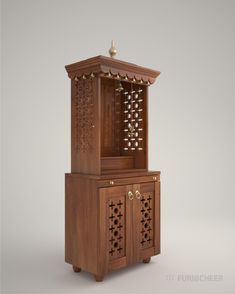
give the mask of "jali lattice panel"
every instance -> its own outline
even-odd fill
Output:
[[[72,103],[74,104],[75,126],[76,133],[75,131],[76,146],[75,148],[78,153],[78,151],[87,152],[91,152],[93,148],[92,142],[93,138],[94,126],[94,92],[93,94],[94,86],[94,78],[92,77],[82,79],[75,79],[74,83],[76,91]]]
[[[153,212],[154,204],[153,193],[151,192],[145,193],[143,193],[140,202],[141,200],[141,228],[140,235],[141,233],[140,243],[140,247],[141,249],[145,249],[153,246]]]
[[[108,205],[108,239],[108,243],[109,259],[111,260],[125,256],[125,198],[123,197],[117,197],[109,200]]]
[[[124,113],[124,151],[136,151],[134,150],[142,151],[144,146],[143,139],[143,125],[142,127],[143,121],[143,98],[142,94],[143,90],[139,87],[138,89],[133,89],[133,88],[129,91],[124,91],[122,95],[123,95]]]

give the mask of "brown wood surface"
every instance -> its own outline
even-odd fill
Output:
[[[137,137],[132,137],[129,141],[141,145],[140,149],[130,150],[125,150],[124,143],[128,139],[124,137],[126,133],[127,126],[124,122],[124,97],[116,92],[117,82],[112,79],[102,78],[99,76],[96,77],[76,80],[71,80],[71,171],[79,173],[96,175],[111,173],[115,173],[117,169],[128,170],[147,170],[148,164],[147,160],[148,156],[148,139],[147,135],[148,131],[147,102],[148,98],[147,95],[148,91],[146,86],[136,86],[130,87],[131,83],[121,82],[127,91],[142,89],[140,101],[142,100],[140,108],[141,112],[132,109],[129,111],[137,111],[141,121],[137,118],[133,124],[138,123],[135,133]],[[127,160],[128,156],[132,156],[132,160]],[[129,104],[134,106],[134,103]]]
[[[142,222],[144,218],[143,215],[145,214],[141,212],[142,208],[142,201],[141,201],[144,197],[147,198],[146,194],[147,195],[152,195],[150,196],[154,199],[152,201],[153,205],[151,208],[154,211],[152,212],[153,220],[155,217],[155,208],[154,204],[155,200],[155,189],[154,182],[150,182],[148,183],[134,184],[133,187],[133,194],[134,192],[135,196],[137,191],[140,192],[140,198],[139,200],[136,196],[134,202],[133,200],[133,227],[132,229],[135,235],[134,242],[133,241],[134,247],[134,262],[139,261],[141,261],[145,255],[145,250],[147,253],[147,257],[149,248],[152,248],[154,243],[153,240],[154,236],[154,232],[152,231],[151,232],[151,236],[152,242],[143,247],[141,244],[142,236]],[[150,224],[151,230],[154,230],[154,229],[150,223],[154,223],[154,220],[153,221],[149,222],[146,221],[146,223]],[[147,212],[147,208],[146,210],[145,212]],[[149,206],[148,209],[150,209],[150,208]]]
[[[127,265],[131,264],[133,261],[133,247],[132,245],[134,241],[134,233],[132,229],[133,227],[133,221],[132,217],[133,213],[133,200],[130,200],[129,196],[128,195],[129,192],[133,192],[132,189],[132,185],[128,184],[130,185],[123,186],[126,187],[126,210],[128,213],[128,215],[126,215],[126,241],[127,239],[126,246],[126,251]]]
[[[161,184],[159,180],[158,182],[155,182],[155,219],[154,223],[155,227],[154,232],[154,246],[155,250],[154,253],[156,254],[160,254],[161,248],[161,242],[160,244],[161,236],[160,238],[161,230],[161,223],[160,225],[161,217],[161,207],[160,194],[161,196],[160,187]]]
[[[96,281],[98,282],[102,282],[104,278],[104,276],[96,275],[94,275]]]
[[[65,66],[71,81],[71,173],[65,174],[65,261],[71,264],[75,273],[82,270],[93,273],[96,281],[102,281],[106,273],[122,268],[136,262],[148,263],[151,257],[160,253],[160,171],[148,171],[148,86],[155,81],[160,72],[122,61],[102,56],[98,56]],[[116,91],[122,82],[123,92]]]
[[[155,232],[157,232],[157,239],[160,235],[158,233],[159,228],[153,226],[151,229],[153,230],[152,235],[152,243],[143,249],[141,246],[141,222],[142,218],[141,207],[141,199],[137,199],[135,193],[138,189],[142,195],[151,195],[152,199],[153,219],[152,223],[159,223],[159,215],[155,214],[155,210],[160,211],[158,204],[158,195],[155,194],[155,186],[154,181],[150,183],[146,183],[130,185],[125,185],[99,189],[100,193],[100,215],[99,219],[100,235],[100,253],[99,257],[101,262],[100,267],[100,274],[103,275],[109,271],[114,270],[150,257],[157,254],[159,246],[156,242]],[[108,247],[110,237],[108,236],[110,228],[109,223],[109,216],[107,206],[110,200],[122,197],[125,195],[125,235],[125,256],[120,257],[113,260],[110,256]],[[134,196],[133,199],[129,199],[128,192],[132,192]],[[155,196],[157,200],[155,203]]]
[[[142,122],[138,122],[139,124],[139,128],[143,129],[141,130],[143,131],[138,131],[139,135],[142,139],[143,144],[142,148],[144,149],[142,151],[138,150],[134,150],[134,151],[131,150],[123,151],[123,147],[121,154],[124,155],[133,156],[134,162],[134,170],[143,169],[147,170],[148,166],[147,160],[148,146],[148,139],[147,135],[148,131],[148,126],[147,122],[148,118],[147,106],[148,94],[148,87],[146,86],[137,86],[135,85],[131,87],[130,84],[128,89],[130,92],[131,88],[136,91],[140,88],[142,89],[141,97],[143,101],[141,103],[141,107],[140,107],[143,111],[141,112],[141,116]],[[122,133],[120,134],[121,136],[123,142],[123,140]],[[122,118],[122,122],[123,120],[125,118]]]
[[[120,156],[121,142],[120,134],[122,126],[120,116],[120,95],[116,95],[117,92],[115,90],[117,86],[115,80],[105,78],[101,78],[101,137],[101,156],[105,157],[114,156]]]
[[[113,157],[101,157],[101,169],[104,173],[104,169],[108,174],[108,171],[113,170],[115,171],[115,173],[120,169],[133,169],[134,165],[134,160],[133,156],[115,156]]]
[[[120,176],[127,174],[129,177],[132,174],[137,174],[137,172],[139,176],[144,172],[148,172],[146,171],[148,170],[144,169],[128,168],[126,165],[126,168],[121,169],[117,168],[119,169],[114,169],[102,170],[101,173],[102,176],[108,175],[110,176],[108,177],[113,176],[117,177],[118,173]]]
[[[77,267],[78,266],[73,266],[73,271],[76,272],[81,272],[81,268]]]
[[[99,56],[94,57],[78,62],[65,66],[66,69],[70,78],[74,78],[76,75],[78,76],[90,74],[91,72],[98,73],[106,73],[110,72],[114,75],[118,74],[123,77],[127,76],[127,77],[131,79],[135,78],[138,80],[143,79],[144,82],[150,81],[152,84],[160,73],[161,72],[144,67],[139,66],[135,64],[104,56],[99,55]]]
[[[108,204],[110,200],[117,198],[117,199],[122,198],[126,198],[126,186],[116,186],[118,187],[104,188],[99,189],[99,220],[98,220],[100,232],[99,235],[99,260],[98,271],[101,276],[108,272],[109,268],[110,268],[109,263],[110,259],[109,248],[109,242],[110,238],[109,236],[110,228],[109,221]],[[125,215],[123,216],[125,219],[125,223],[127,222],[127,218],[130,213],[125,206]],[[124,256],[121,256],[122,259],[126,254],[127,245],[123,250]],[[125,233],[127,228],[124,228],[124,232],[127,243],[128,241],[128,237]]]
[[[149,263],[151,261],[151,257],[150,257],[143,259],[143,263]]]
[[[157,255],[156,254],[154,250],[156,249],[154,247],[150,247],[150,248],[140,251],[140,261],[144,259],[149,258],[151,256]]]
[[[132,229],[131,227],[133,234],[133,242],[132,246],[133,250],[133,258],[132,262],[136,262],[140,260],[140,253],[141,247],[140,249],[141,235],[141,208],[140,203],[141,203],[139,199],[137,199],[135,194],[137,190],[140,191],[140,184],[134,184],[132,187],[133,194],[135,195],[135,196],[132,202],[133,207],[132,218]]]
[[[75,87],[76,81],[72,81],[71,106],[71,172],[77,172],[87,174],[100,174],[100,115],[99,111],[100,107],[99,78],[94,78],[92,84],[92,91],[84,92],[82,89],[87,87],[85,83],[80,85],[81,89],[77,95],[76,85]],[[81,121],[79,117],[84,113],[89,114],[90,120],[88,123],[85,116],[84,119],[85,122]],[[88,105],[86,101],[93,99]]]
[[[153,181],[153,176],[126,178],[118,179],[119,183],[115,179],[115,184],[108,187],[99,187],[101,180],[88,178],[83,175],[77,174],[67,174],[66,177],[66,243],[66,261],[77,268],[81,268],[94,274],[103,277],[107,272],[121,268],[133,263],[143,260],[160,253],[160,190],[159,173],[154,176],[159,180]],[[109,217],[108,206],[109,200],[124,200],[125,234],[125,254],[119,258],[111,259],[109,253]],[[142,218],[141,209],[141,200],[136,197],[137,190],[143,195],[151,195],[153,203],[153,243],[143,249],[140,245],[141,239],[141,222]],[[127,192],[132,192],[134,197],[130,200]]]
[[[160,171],[151,171],[135,169],[130,169],[132,170],[116,170],[116,173],[114,174],[104,174],[98,175],[90,174],[70,173],[66,173],[65,175],[70,177],[74,177],[87,178],[102,181],[106,181],[110,179],[128,178],[132,178],[134,179],[136,177],[154,176],[158,177],[158,181],[160,178]]]
[[[78,177],[77,178],[66,176],[65,187],[65,257],[65,261],[77,267],[95,274],[97,273],[98,261],[97,251],[98,243],[98,228],[97,226],[98,212],[97,208],[98,204],[97,192],[95,182],[89,179],[82,179]]]
[[[119,185],[135,184],[140,183],[151,182],[155,181],[154,179],[156,178],[156,181],[159,181],[159,175],[157,174],[153,174],[155,175],[144,176],[140,176],[125,178],[119,178],[117,179],[113,177],[105,180],[102,180],[98,181],[98,186],[101,187],[108,187],[114,185],[116,186]]]

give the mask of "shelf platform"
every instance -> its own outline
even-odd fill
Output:
[[[111,156],[107,157],[101,157],[101,167],[102,173],[105,173],[107,171],[109,174],[111,170],[120,170],[133,169],[134,167],[134,157],[132,156]]]

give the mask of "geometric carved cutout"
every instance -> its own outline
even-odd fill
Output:
[[[141,237],[140,239],[141,249],[145,249],[153,246],[153,197],[153,193],[151,192],[145,193],[143,193],[140,202],[141,200],[141,232],[140,230]]]
[[[111,260],[125,256],[125,198],[123,197],[116,198],[118,197],[109,200],[107,209],[108,211],[108,226],[109,230],[108,235],[108,241],[109,259]]]
[[[131,91],[127,91],[124,89],[121,93],[123,101],[123,105],[124,127],[123,132],[124,130],[123,138],[124,142],[123,143],[123,151],[134,151],[136,150],[141,151],[144,149],[143,130],[143,108],[142,104],[143,100],[143,94],[142,96],[143,89],[140,87],[134,89],[132,85]]]
[[[75,149],[76,151],[89,152],[93,150],[93,143],[94,121],[94,94],[93,92],[94,88],[93,83],[94,85],[94,78],[88,78],[86,79],[81,79],[74,81],[75,85],[75,95],[73,103],[74,109],[75,109],[74,113],[75,117],[75,140],[76,144]]]

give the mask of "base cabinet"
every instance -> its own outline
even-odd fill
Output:
[[[160,174],[148,177],[139,177],[127,179],[120,179],[116,181],[107,180],[108,186],[103,181],[87,178],[72,174],[66,174],[66,209],[65,213],[66,217],[66,261],[72,264],[75,269],[81,269],[93,273],[97,281],[101,281],[106,273],[129,265],[133,263],[142,261],[148,263],[152,255],[160,254]],[[120,183],[127,183],[125,184],[115,185],[115,182]]]

